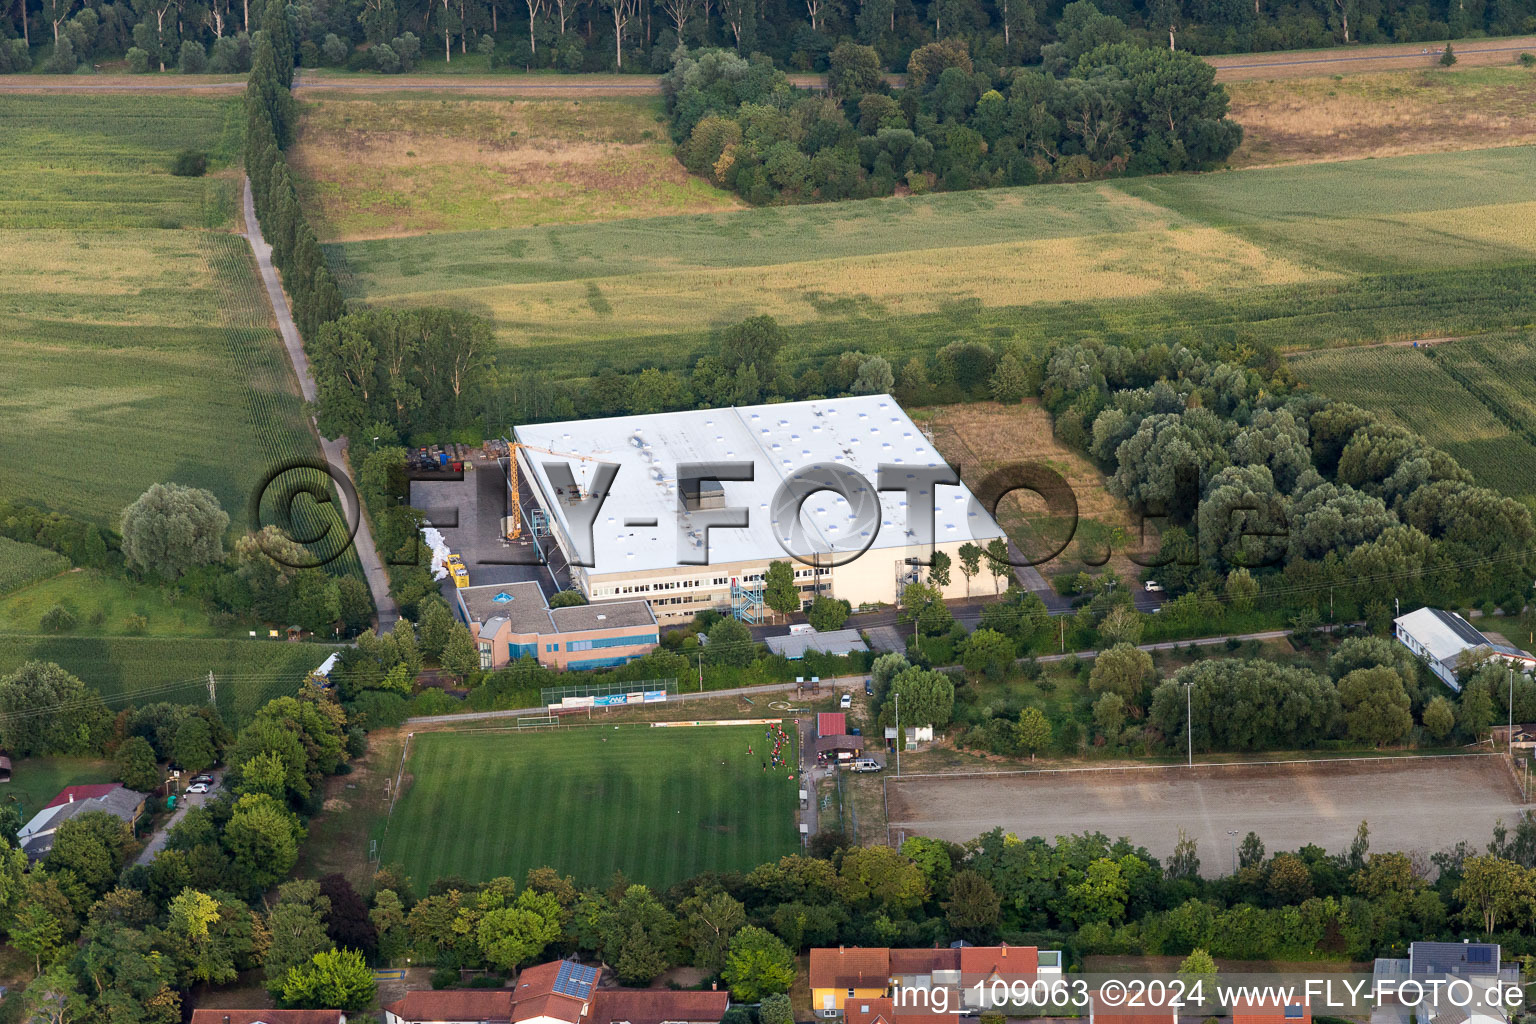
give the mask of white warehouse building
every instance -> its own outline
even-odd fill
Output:
[[[565,454],[589,456],[589,461],[517,449],[519,465],[548,521],[548,533],[571,566],[572,583],[594,602],[645,597],[662,625],[687,619],[707,608],[733,609],[751,621],[760,613],[763,575],[773,560],[790,560],[805,602],[820,592],[847,600],[854,607],[896,603],[900,588],[914,579],[935,548],[948,553],[953,563],[945,597],[963,597],[968,589],[957,552],[967,541],[982,547],[1005,534],[964,485],[901,483],[921,490],[918,501],[933,501],[933,548],[919,543],[903,490],[876,490],[880,465],[894,466],[891,477],[916,478],[899,467],[942,471],[942,457],[892,397],[875,395],[531,425],[514,428],[516,442]],[[774,527],[771,504],[784,481],[814,463],[857,471],[867,484],[850,488],[854,503],[829,489],[810,494],[801,507],[798,524]],[[572,540],[574,503],[589,499],[602,463],[618,464],[617,472],[592,524],[592,565],[583,568]],[[755,466],[753,480],[702,481],[679,502],[679,465],[748,460]],[[727,509],[745,509],[747,527],[704,526]],[[568,467],[576,495],[550,478],[548,463]],[[984,561],[971,590],[985,594],[994,582]],[[780,538],[814,562],[792,559]],[[708,564],[687,564],[703,559],[706,533]]]

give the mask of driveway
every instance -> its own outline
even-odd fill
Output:
[[[147,866],[165,846],[170,830],[182,821],[189,808],[202,806],[217,795],[222,779],[222,772],[210,772],[214,777],[214,781],[207,794],[192,794],[184,793],[177,799],[177,808],[168,821],[151,836],[145,848],[134,863]]]

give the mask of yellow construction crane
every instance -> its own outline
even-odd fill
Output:
[[[526,449],[560,457],[585,461],[599,461],[596,457],[558,451],[538,446],[512,441],[509,445],[509,482],[511,501],[511,507],[506,535],[509,540],[518,540],[522,533],[522,519],[520,505],[520,483],[517,462],[517,452],[522,449]]]

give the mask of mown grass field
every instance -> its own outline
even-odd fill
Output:
[[[1520,327],[1532,320],[1523,284],[1536,266],[1536,235],[1523,229],[1536,213],[1536,148],[1513,148],[1179,176],[495,231],[443,234],[330,246],[328,252],[351,297],[393,305],[444,302],[488,313],[512,364],[561,378],[581,378],[604,366],[686,366],[710,345],[710,332],[747,316],[770,312],[790,330],[790,363],[854,348],[887,355],[899,366],[914,353],[965,338],[1047,345],[1082,336],[1248,337],[1284,348],[1312,348]]]
[[[235,635],[246,637],[248,628],[214,626],[198,599],[166,588],[143,585],[124,577],[87,569],[70,571],[66,559],[55,574],[0,595],[0,633],[39,633],[41,619],[55,604],[72,612],[78,625],[70,632],[94,636],[122,636],[137,635],[211,637]],[[140,615],[145,623],[141,631],[132,619]]]
[[[1308,353],[1293,360],[1294,373],[1309,386],[1332,397],[1357,404],[1420,434],[1453,456],[1483,484],[1536,503],[1536,405],[1525,391],[1536,370],[1536,339],[1529,335],[1504,335],[1442,343],[1429,350],[1398,346]]]
[[[688,174],[674,158],[659,97],[481,98],[430,92],[386,95],[339,91],[302,93],[300,131],[290,158],[315,230],[324,241],[390,237],[431,232],[531,226],[743,208],[736,197]]]
[[[399,863],[418,882],[455,874],[477,881],[505,874],[521,880],[528,869],[547,865],[583,884],[606,884],[617,869],[636,882],[663,887],[705,870],[744,870],[798,849],[795,815],[799,783],[784,769],[764,771],[763,726],[652,728],[643,725],[597,726],[548,732],[419,732],[410,742],[402,793],[389,820],[380,853],[382,863]]]
[[[56,662],[100,692],[112,709],[160,701],[195,704],[207,701],[207,674],[215,673],[217,703],[226,720],[238,727],[269,699],[296,693],[306,674],[320,665],[335,647],[267,639],[201,639],[186,637],[113,637],[66,635],[0,635],[0,675],[5,675],[31,659]]]
[[[18,542],[6,537],[0,537],[0,595],[6,595],[38,580],[43,580],[66,571],[70,566],[69,560],[57,552],[31,544]]]
[[[112,782],[112,764],[104,760],[67,757],[21,758],[13,763],[13,775],[11,781],[0,786],[0,803],[11,804],[19,808],[25,821],[38,811],[66,786]]]

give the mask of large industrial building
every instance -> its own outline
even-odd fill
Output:
[[[942,457],[892,397],[876,395],[521,426],[515,429],[519,466],[533,493],[523,493],[523,511],[571,562],[571,582],[594,603],[645,598],[661,624],[688,619],[707,608],[729,609],[743,619],[757,622],[762,613],[762,579],[771,561],[791,560],[804,601],[820,592],[849,601],[854,608],[896,603],[901,587],[917,578],[932,549],[917,542],[904,491],[875,491],[880,465],[942,468]],[[799,527],[819,557],[816,566],[791,559],[779,537],[793,531],[789,523],[774,527],[771,504],[784,479],[818,462],[855,470],[868,481],[868,491],[855,494],[855,502],[878,500],[878,525],[841,495],[826,490],[811,495],[801,507]],[[954,565],[946,597],[964,596],[967,582],[959,570],[958,548],[969,541],[983,547],[1004,533],[963,484],[936,486],[934,547],[949,554]],[[593,564],[582,568],[572,538],[572,499],[586,498],[601,462],[619,466],[592,528]],[[679,502],[678,465],[746,460],[755,464],[754,479],[705,482]],[[730,507],[747,510],[748,526],[708,530],[708,564],[686,564],[703,556],[706,513]],[[551,479],[545,463],[565,463],[576,494]],[[862,556],[845,560],[867,544]]]

